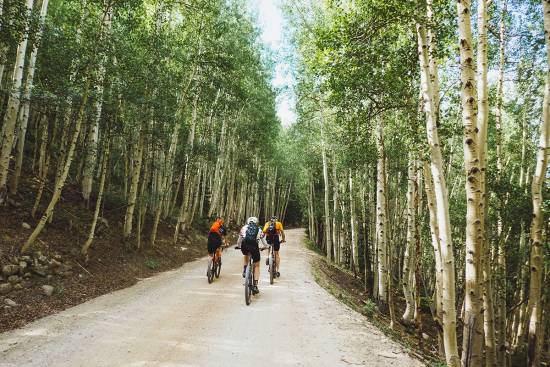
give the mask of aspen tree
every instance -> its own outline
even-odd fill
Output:
[[[418,47],[421,81],[426,119],[426,128],[431,160],[430,167],[434,190],[434,204],[439,234],[439,245],[442,268],[441,277],[442,299],[442,313],[443,335],[446,361],[448,365],[453,367],[459,365],[459,359],[456,332],[455,285],[455,268],[449,212],[448,194],[444,174],[444,167],[438,133],[435,102],[440,97],[434,94],[433,87],[430,81],[430,62],[428,54],[429,45],[427,45],[426,32],[423,26],[417,23],[416,27],[417,31]],[[435,60],[433,60],[433,74],[437,74],[437,68]],[[426,176],[426,181],[430,180]]]
[[[376,220],[377,254],[378,262],[377,266],[378,274],[378,298],[380,302],[386,304],[388,295],[388,269],[387,260],[388,256],[387,251],[387,210],[386,205],[387,201],[385,188],[386,176],[385,154],[384,147],[383,124],[380,117],[378,117],[376,127],[376,142],[378,155],[377,162],[376,208]]]
[[[64,185],[67,178],[74,155],[77,141],[84,117],[85,108],[88,100],[90,85],[90,80],[87,79],[76,121],[74,131],[69,144],[69,148],[60,179],[56,183],[52,197],[48,206],[34,230],[21,249],[21,253],[26,253],[34,243],[45,226],[48,220],[52,214],[59,199]]]
[[[505,241],[501,240],[503,223],[502,224],[501,204],[497,205],[497,263],[496,292],[497,305],[495,325],[497,340],[496,348],[497,354],[497,366],[506,367],[506,334],[507,328],[506,305],[506,264]],[[502,160],[502,115],[504,70],[506,61],[505,57],[506,39],[506,30],[507,0],[502,0],[501,11],[499,25],[499,63],[497,87],[496,109],[495,113],[496,167],[496,180],[499,187],[501,183],[503,165]]]
[[[483,327],[482,262],[483,251],[482,216],[482,206],[481,202],[482,190],[481,164],[480,159],[481,142],[478,135],[479,129],[476,89],[475,70],[471,24],[470,20],[471,12],[470,0],[459,0],[457,4],[460,55],[461,101],[462,118],[464,139],[464,167],[467,178],[466,183],[467,212],[466,217],[465,301],[464,328],[463,332],[462,365],[475,367],[481,366],[482,352]]]
[[[107,171],[109,167],[110,147],[111,143],[109,137],[106,137],[104,144],[103,159],[101,167],[101,173],[98,191],[93,218],[89,233],[86,241],[82,246],[81,251],[81,255],[87,256],[89,248],[93,241],[95,235],[95,231],[103,197],[106,175],[107,177]]]
[[[542,319],[542,281],[544,268],[543,261],[543,215],[542,208],[543,198],[542,189],[546,176],[550,144],[550,0],[543,0],[543,9],[547,68],[546,75],[541,126],[536,161],[536,167],[533,175],[531,187],[533,210],[533,214],[530,234],[531,240],[530,269],[529,297],[528,302],[529,322],[527,363],[529,367],[540,365],[541,340],[538,340],[543,326]]]
[[[39,27],[29,60],[26,72],[26,81],[24,87],[22,99],[23,101],[19,115],[19,129],[16,147],[17,152],[16,156],[14,172],[11,176],[10,185],[10,195],[16,195],[21,172],[24,152],[26,133],[30,110],[30,102],[33,85],[38,50],[43,31],[44,24],[49,2],[48,0],[42,0],[39,16]]]
[[[404,255],[402,276],[403,292],[406,303],[406,308],[402,318],[404,322],[408,324],[413,321],[415,310],[415,299],[414,295],[416,266],[416,220],[417,208],[415,204],[417,200],[415,163],[411,153],[409,153],[409,159],[407,193],[407,234],[406,247]]]
[[[104,49],[99,58],[98,73],[97,80],[94,87],[95,91],[94,116],[87,139],[87,151],[84,160],[84,166],[82,182],[82,192],[83,198],[88,204],[92,188],[94,171],[97,159],[97,153],[99,134],[99,123],[101,118],[103,102],[104,82],[105,78],[106,66],[108,59],[108,52]],[[102,26],[100,38],[100,42],[103,48],[107,47],[109,35],[111,31],[113,11],[112,6],[112,0],[104,0],[104,8],[102,20]]]
[[[23,79],[23,73],[24,69],[26,52],[29,34],[29,25],[33,7],[34,0],[26,0],[26,25],[24,31],[23,38],[17,48],[15,63],[10,85],[10,91],[6,111],[2,128],[3,133],[1,142],[0,157],[0,207],[4,204],[8,195],[7,188],[7,180],[9,169],[11,152],[15,136],[16,124],[21,100],[21,87]]]

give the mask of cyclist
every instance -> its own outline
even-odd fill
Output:
[[[260,269],[259,265],[260,261],[260,254],[259,241],[262,241],[263,246],[267,246],[262,230],[258,225],[258,218],[254,217],[251,217],[247,219],[247,224],[242,227],[239,233],[238,243],[244,256],[243,279],[245,275],[248,262],[248,256],[251,255],[254,266],[253,272],[254,276],[254,285],[252,290],[253,294],[259,293],[258,286],[258,282],[260,274]]]
[[[221,248],[222,244],[226,243],[225,234],[226,236],[226,229],[224,225],[224,220],[220,217],[216,217],[215,221],[212,225],[209,231],[207,245],[208,253],[211,258],[216,254],[221,266]]]
[[[279,267],[280,263],[280,259],[279,252],[281,243],[285,242],[285,235],[282,224],[274,214],[270,219],[270,221],[266,222],[263,228],[263,231],[266,236],[267,242],[275,248],[273,248],[275,255],[276,270],[274,276],[280,277]],[[278,237],[281,236],[282,238]]]

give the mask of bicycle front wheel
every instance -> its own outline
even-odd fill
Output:
[[[215,269],[215,277],[218,278],[219,278],[221,270],[221,261],[218,260],[217,265]]]
[[[273,285],[274,283],[274,263],[273,258],[271,255],[269,258],[269,268],[270,280],[270,284]]]
[[[209,284],[213,282],[214,274],[212,267],[213,267],[213,262],[211,258],[208,263],[207,273],[207,277],[208,281]]]

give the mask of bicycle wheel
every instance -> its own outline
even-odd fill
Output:
[[[213,282],[214,275],[212,267],[213,267],[213,262],[211,258],[208,263],[207,273],[207,277],[208,281],[209,284]]]
[[[218,278],[219,278],[221,270],[221,261],[218,259],[215,269],[215,277]]]
[[[247,266],[245,282],[245,302],[247,306],[250,305],[251,301],[251,287],[253,283],[252,280],[252,271],[250,271],[251,264],[249,262],[249,265]]]
[[[274,265],[273,258],[271,255],[269,258],[269,268],[270,280],[270,284],[273,285],[274,283]]]

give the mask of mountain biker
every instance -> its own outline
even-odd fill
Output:
[[[278,219],[274,214],[270,219],[270,221],[266,222],[263,228],[263,231],[266,236],[267,242],[268,244],[273,245],[275,254],[276,272],[273,276],[280,277],[279,269],[280,261],[279,251],[280,249],[280,244],[286,241],[282,223],[278,221]],[[282,239],[279,237],[281,235]]]
[[[226,233],[226,229],[224,225],[224,220],[220,217],[216,217],[215,221],[210,228],[208,236],[207,247],[209,256],[212,258],[215,252],[221,265],[221,248],[222,244],[226,242],[225,237]]]
[[[248,262],[248,256],[251,255],[254,266],[253,272],[254,276],[254,285],[252,289],[253,294],[259,293],[258,286],[257,287],[260,274],[260,269],[259,265],[260,261],[260,256],[259,241],[262,241],[263,245],[267,247],[262,230],[258,225],[258,218],[254,217],[250,217],[247,221],[247,224],[242,227],[239,234],[238,243],[244,256],[243,279],[245,275]]]

